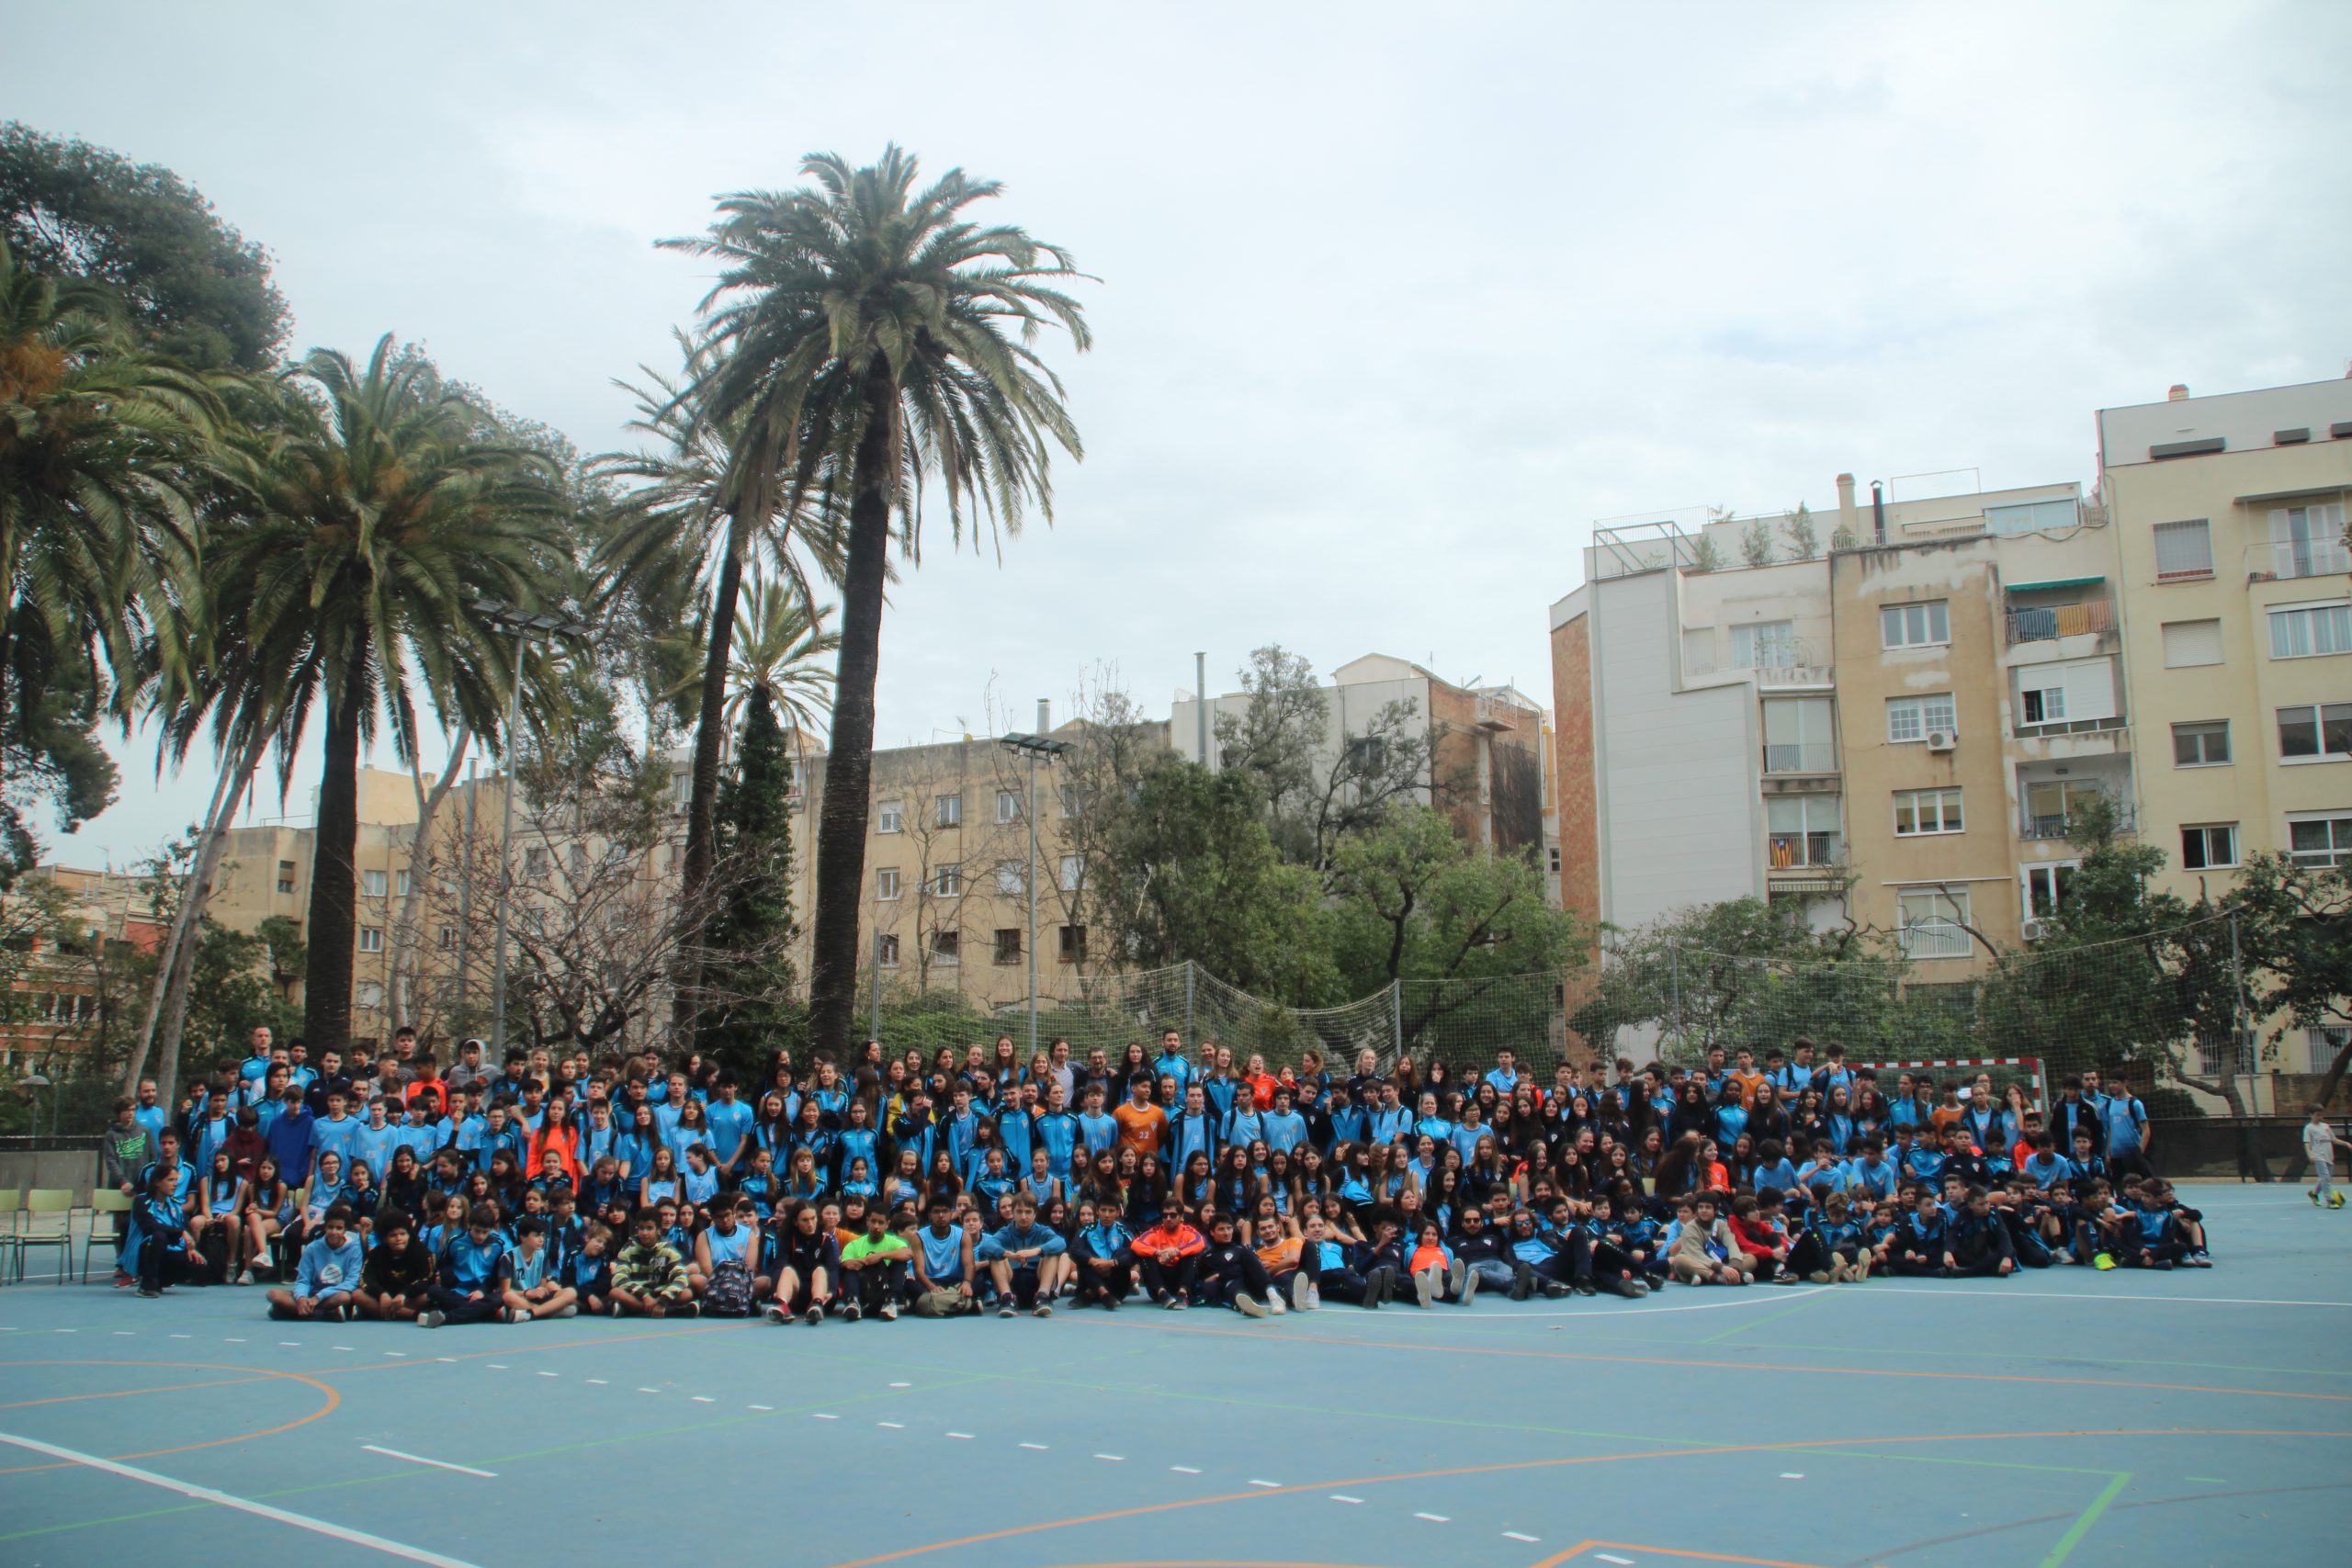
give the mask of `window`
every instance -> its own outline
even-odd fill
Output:
[[[2231,761],[2228,720],[2174,724],[2171,728],[2177,767],[2213,766],[2228,764]]]
[[[2352,814],[2312,815],[2289,818],[2289,852],[2294,865],[2310,868],[2352,866]]]
[[[544,877],[548,872],[549,862],[548,852],[544,846],[530,846],[526,849],[525,873],[527,877]]]
[[[2079,861],[2041,863],[2025,868],[2021,874],[2025,918],[2030,919],[2046,918],[2055,913],[2066,889],[2079,865]]]
[[[961,794],[939,795],[935,801],[935,824],[941,828],[952,828],[960,826],[961,813]]]
[[[576,878],[585,874],[588,863],[587,845],[575,841],[568,847],[568,862],[570,873]]]
[[[1734,666],[1747,669],[1787,668],[1796,664],[1792,622],[1784,620],[1734,626],[1731,636]]]
[[[1083,882],[1084,867],[1083,856],[1065,855],[1060,857],[1058,868],[1058,887],[1065,892],[1075,892],[1080,890]]]
[[[1562,870],[1562,852],[1558,847],[1552,847],[1548,851],[1549,872],[1554,874],[1559,874]]]
[[[993,961],[1000,965],[1018,964],[1023,958],[1022,931],[1019,928],[999,928],[994,931]]]
[[[2056,671],[2046,670],[2020,673],[2021,682],[2030,683],[2020,686],[2021,722],[2030,725],[2063,721],[2067,716],[2063,679]]]
[[[2281,761],[2352,760],[2352,702],[2320,705],[2302,705],[2276,710]]]
[[[2157,579],[2158,582],[2211,578],[2214,571],[2208,519],[2195,519],[2156,525],[2153,529]]]
[[[1015,862],[1001,862],[995,869],[995,886],[997,894],[1001,897],[1020,897],[1025,894],[1027,885],[1026,867],[1023,863]]]
[[[903,831],[903,803],[895,799],[878,803],[876,830],[880,834],[897,834]]]
[[[2352,604],[2335,603],[2276,607],[2268,613],[2271,656],[2275,660],[2352,652]]]
[[[1961,789],[1932,789],[1896,792],[1894,795],[1895,830],[1896,836],[1919,836],[1963,831]]]
[[[1064,963],[1083,963],[1086,957],[1086,927],[1082,925],[1063,925],[1058,928],[1058,959]]]
[[[445,951],[454,951],[458,944],[458,927],[446,925],[438,929],[437,938],[439,947]]]
[[[898,868],[878,868],[876,874],[876,897],[878,901],[896,901],[901,897],[901,874]]]
[[[964,880],[960,865],[951,863],[938,867],[934,874],[933,890],[936,896],[943,897],[956,897],[962,895]]]
[[[358,931],[358,950],[363,953],[379,953],[384,951],[384,933],[381,928],[363,925]]]
[[[1891,605],[1882,608],[1882,642],[1884,649],[1949,644],[1948,602],[1937,601],[1903,605]]]
[[[2219,619],[2199,620],[2163,623],[2161,627],[2165,668],[2180,668],[2216,665],[2223,661]]]
[[[1065,818],[1074,818],[1082,815],[1080,792],[1075,785],[1060,785],[1057,791],[1060,811]]]
[[[1890,743],[1922,742],[1928,730],[1955,731],[1956,710],[1953,694],[1946,693],[1924,696],[1892,699],[1887,702],[1887,738]]]
[[[1971,940],[1965,927],[1970,919],[1970,897],[1968,889],[1918,888],[1897,891],[1898,919],[1905,956],[1915,959],[1966,958],[1971,953]]]
[[[899,940],[896,934],[882,933],[876,936],[876,962],[878,967],[896,968],[899,964]]]
[[[1001,824],[1017,823],[1023,819],[1023,801],[1021,792],[1012,790],[999,790],[996,796],[997,804],[996,819]]]
[[[277,863],[277,891],[280,894],[293,894],[296,888],[296,862],[282,860]]]
[[[2238,865],[2237,841],[2238,836],[2237,824],[2233,824],[2186,826],[2182,829],[2182,867],[2188,870],[2217,869]]]
[[[363,892],[366,897],[381,898],[387,895],[387,873],[378,870],[368,870],[362,873]]]
[[[1837,772],[1838,763],[1834,735],[1834,704],[1828,697],[1771,698],[1763,702],[1764,763],[1767,773],[1799,772]]]
[[[379,981],[364,980],[357,983],[355,988],[355,1002],[360,1009],[380,1009],[384,1000],[384,986]]]
[[[1376,737],[1349,737],[1345,744],[1344,752],[1348,770],[1359,777],[1377,777],[1385,768],[1385,745],[1384,738]]]
[[[942,966],[956,966],[960,964],[960,932],[950,931],[934,931],[931,937],[931,956],[933,964]]]
[[[405,897],[411,894],[413,886],[413,873],[408,870],[401,870],[395,874],[395,891],[398,896]]]
[[[1840,798],[1835,795],[1783,795],[1767,800],[1769,865],[1773,870],[1834,866],[1841,863]]]
[[[2278,579],[2298,579],[2352,571],[2352,549],[2346,546],[2344,506],[2338,502],[2323,505],[2276,509],[2269,513],[2270,554],[2269,571]]]

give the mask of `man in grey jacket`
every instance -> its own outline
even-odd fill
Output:
[[[138,1172],[160,1156],[158,1144],[149,1129],[137,1119],[135,1102],[127,1097],[117,1100],[113,1122],[99,1134],[100,1184],[136,1198]],[[113,1215],[118,1256],[127,1231],[130,1215],[127,1210]],[[116,1283],[120,1286],[131,1282],[118,1266]]]

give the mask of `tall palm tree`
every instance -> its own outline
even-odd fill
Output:
[[[484,597],[531,609],[563,558],[566,505],[555,464],[500,434],[480,409],[432,383],[421,362],[393,363],[394,339],[385,335],[362,370],[339,353],[315,349],[287,378],[279,426],[257,445],[243,475],[254,514],[214,544],[220,593],[240,604],[245,644],[220,699],[237,712],[274,705],[282,769],[289,763],[313,706],[324,707],[325,740],[308,919],[304,1033],[313,1049],[342,1048],[349,1038],[356,887],[357,786],[361,747],[387,718],[401,761],[414,758],[421,693],[446,730],[462,725],[514,750],[503,721],[512,642],[474,607]]]
[[[893,144],[875,165],[854,169],[832,153],[808,156],[800,171],[814,186],[728,196],[706,236],[665,243],[722,267],[704,309],[708,341],[722,350],[690,389],[701,418],[739,422],[758,438],[739,445],[729,479],[731,494],[827,497],[848,513],[840,659],[819,833],[810,1000],[810,1039],[820,1053],[845,1049],[853,1024],[881,619],[891,538],[919,561],[921,495],[934,478],[946,496],[952,536],[960,542],[967,521],[1016,534],[1031,503],[1051,521],[1050,445],[1081,455],[1060,383],[1036,353],[1042,329],[1058,324],[1081,351],[1091,344],[1081,309],[1060,287],[1080,276],[1067,253],[1012,227],[973,223],[965,212],[1001,188],[954,170],[919,189],[917,161]]]
[[[212,387],[187,369],[141,352],[110,300],[82,284],[63,283],[18,268],[5,240],[0,240],[0,708],[11,716],[28,713],[51,678],[79,678],[93,687],[133,685],[142,631],[174,622],[194,587],[194,466],[219,404]],[[169,653],[178,642],[166,637],[158,642]]]
[[[675,380],[646,367],[647,386],[620,383],[639,402],[631,427],[656,439],[651,450],[607,455],[596,465],[601,477],[628,486],[616,508],[616,525],[597,554],[616,596],[672,600],[679,584],[711,578],[700,626],[687,640],[701,652],[700,676],[660,693],[672,700],[695,690],[695,729],[681,893],[686,908],[698,908],[713,866],[720,765],[730,707],[728,684],[745,573],[756,552],[780,614],[788,606],[813,617],[817,580],[841,581],[843,529],[838,511],[820,491],[805,494],[788,506],[773,473],[779,460],[774,421],[715,413],[699,403],[699,390],[719,374],[726,361],[720,346],[680,333],[684,377]],[[688,956],[676,978],[673,1018],[684,1029],[695,1010],[698,957]],[[698,955],[702,944],[688,942],[682,949]]]
[[[724,720],[728,734],[739,728],[754,693],[765,693],[777,717],[801,736],[820,734],[830,707],[841,637],[826,625],[834,613],[831,605],[820,605],[812,612],[792,587],[755,572],[743,590],[734,622],[733,651],[729,665]],[[702,628],[698,626],[673,635],[670,641],[692,650],[697,666],[705,656]],[[699,671],[666,694],[677,697],[700,689]]]

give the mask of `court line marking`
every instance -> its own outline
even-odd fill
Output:
[[[440,1461],[374,1444],[361,1444],[365,1450],[422,1465],[486,1478],[496,1479],[496,1472],[454,1462]]]
[[[2034,1292],[2001,1289],[1975,1294],[1894,1285],[1879,1286],[1874,1279],[1870,1288],[1872,1294],[1907,1294],[1942,1297],[1971,1302],[2008,1298],[2062,1300],[2095,1303],[2103,1308],[2112,1303],[2222,1304],[2243,1306],[2313,1307],[2352,1311],[2352,1302],[2268,1298],[2221,1298],[2161,1295],[2139,1296],[2110,1296],[2087,1292]]]
[[[1448,1517],[1424,1512],[1416,1512],[1413,1517],[1419,1519],[1430,1522],[1451,1522]]]
[[[2345,1439],[2352,1432],[2314,1429],[2149,1427],[1916,1434],[1709,1446],[1494,1462],[1351,1478],[1338,1484],[1394,1484],[1524,1472],[1740,1454],[1918,1444],[2030,1440],[2071,1438],[2281,1438]],[[909,1546],[835,1564],[831,1568],[874,1568],[877,1564],[1075,1527],[1314,1491],[1329,1482],[1264,1491],[1247,1491],[1130,1506],[1080,1516],[1013,1526]],[[1589,1540],[1533,1567],[1555,1568],[1589,1547],[1613,1545],[1667,1555],[1763,1565],[1767,1568],[1818,1568],[1811,1565]],[[1360,1503],[1363,1499],[1332,1495],[1333,1500]]]
[[[477,1568],[463,1560],[448,1556],[155,1472],[11,1433],[0,1432],[0,1442],[168,1491],[193,1499],[248,1514],[434,1568]]]
[[[2082,1511],[2043,1560],[2041,1568],[2059,1568],[2132,1480],[2132,1472],[2118,1472],[2100,1494]]]
[[[1623,1551],[1698,1561],[1749,1565],[1753,1568],[1816,1568],[1816,1565],[1694,1550],[1669,1548],[1611,1540],[1589,1540],[1534,1564],[1532,1568],[1555,1568],[1590,1550],[1599,1561],[1633,1568],[1634,1560],[1596,1550],[1602,1547],[1615,1547]]]
[[[1527,1543],[1540,1543],[1540,1538],[1520,1532],[1506,1530],[1501,1533],[1504,1539],[1509,1539]]]
[[[281,1434],[324,1417],[339,1407],[342,1396],[334,1387],[304,1373],[266,1370],[249,1378],[219,1380],[142,1392],[164,1393],[215,1386],[222,1382],[277,1380],[304,1383],[325,1396],[322,1404],[308,1415],[257,1431],[114,1456],[117,1460],[147,1459],[249,1441]],[[6,1366],[85,1366],[176,1367],[205,1371],[246,1371],[250,1369],[220,1363],[97,1359],[3,1361]],[[13,1467],[0,1471],[0,1474],[14,1474],[63,1467],[60,1464]],[[119,1393],[57,1396],[51,1400],[28,1403],[58,1403],[79,1398],[120,1397]]]

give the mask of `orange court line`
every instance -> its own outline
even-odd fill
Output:
[[[914,1546],[836,1564],[832,1568],[868,1568],[917,1556],[1051,1530],[1204,1506],[1343,1487],[1357,1487],[1516,1472],[1632,1461],[1794,1450],[1942,1442],[2033,1440],[2063,1438],[2211,1437],[2352,1438],[2352,1432],[2232,1429],[2148,1428],[1907,1435],[1870,1438],[1843,1438],[1703,1447],[1509,1461],[1336,1480],[1148,1505],[994,1530]]]
[[[1638,1357],[1408,1342],[1377,1341],[1343,1337],[1286,1334],[1278,1337],[1283,1343],[1305,1342],[1352,1347],[1420,1350],[1452,1354],[1747,1371],[1840,1375],[1907,1380],[1993,1382],[2167,1392],[2185,1392],[2311,1401],[2352,1403],[2352,1394],[2041,1375],[1850,1367],[1793,1366],[1762,1362],[1655,1357]],[[1250,1330],[1152,1325],[1159,1332],[1261,1339],[1267,1336]],[[1091,1326],[1112,1326],[1106,1321],[1073,1316],[1071,1320]]]
[[[124,1392],[160,1393],[262,1381],[291,1381],[308,1385],[324,1394],[324,1403],[309,1414],[267,1428],[172,1447],[107,1456],[117,1462],[153,1458],[249,1441],[277,1435],[322,1419],[341,1405],[341,1393],[311,1375],[287,1371],[265,1370],[247,1377],[189,1383],[157,1389]],[[0,1366],[101,1366],[177,1367],[185,1369],[247,1372],[253,1369],[216,1363],[107,1359],[72,1359],[68,1360],[0,1361]],[[0,1471],[0,1476],[69,1467],[62,1463],[17,1467]],[[102,1394],[62,1398],[121,1396]],[[51,1403],[47,1401],[29,1401],[23,1404]]]
[[[255,1374],[251,1376],[125,1390],[76,1393],[16,1401],[0,1404],[0,1411],[63,1403],[103,1400],[144,1395],[168,1393],[269,1381],[274,1374]],[[21,1365],[34,1363],[5,1363]]]
[[[1589,1540],[1533,1564],[1531,1568],[1556,1568],[1586,1551],[1610,1547],[1666,1556],[1748,1565],[1758,1568],[1821,1568],[1815,1565],[1691,1550],[1666,1548],[1636,1543],[1599,1540]]]

